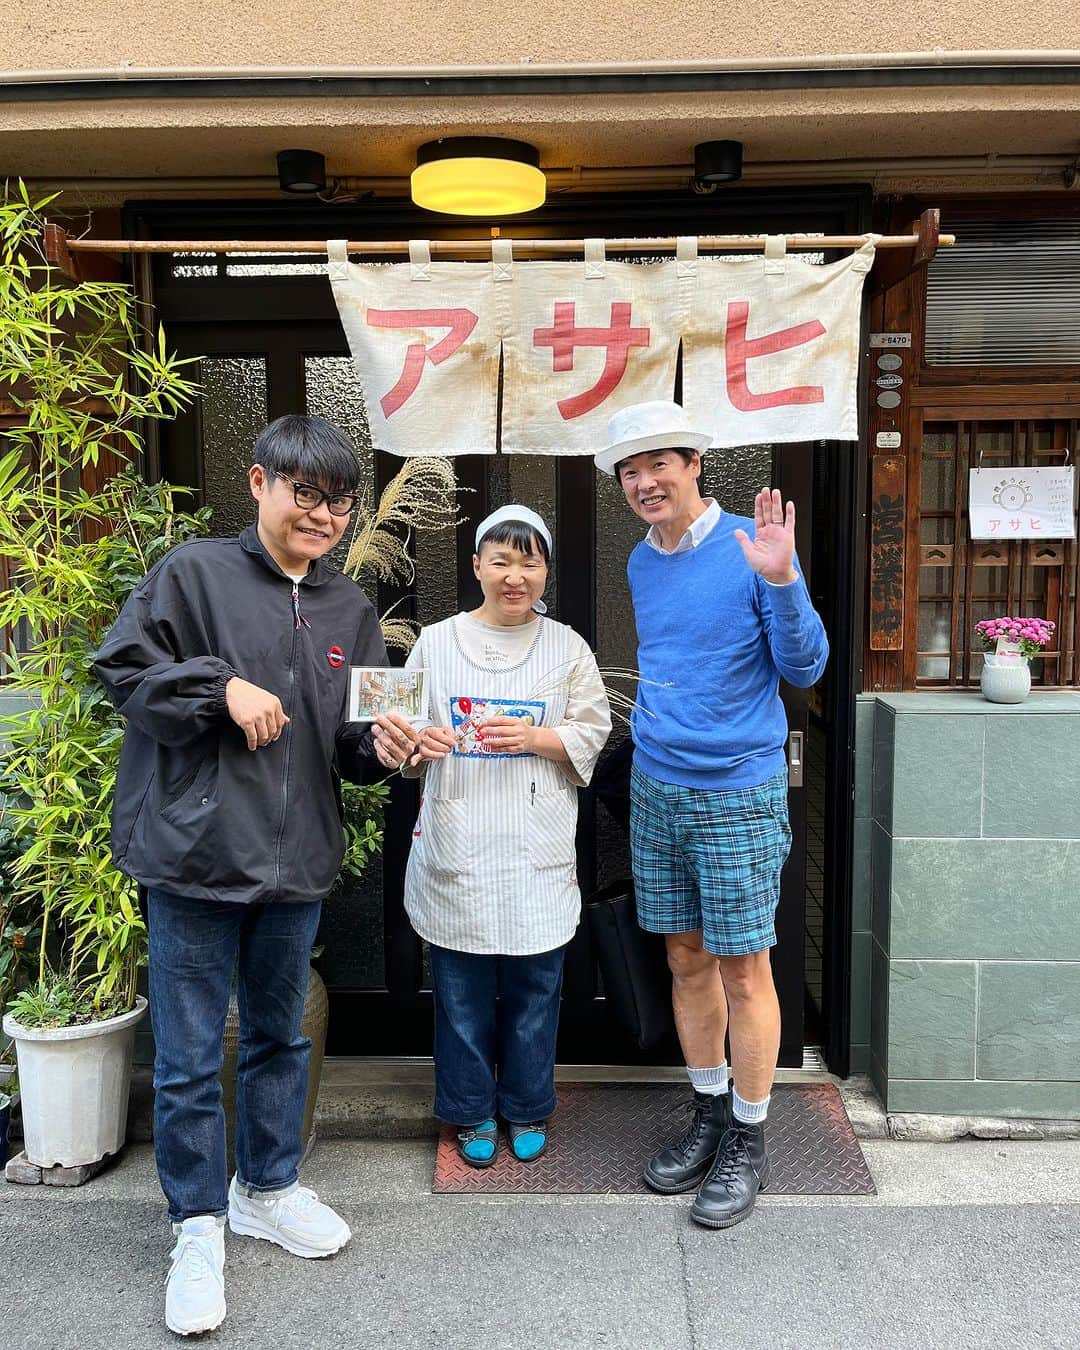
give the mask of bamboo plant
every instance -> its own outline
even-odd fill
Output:
[[[52,199],[33,202],[19,183],[0,204],[0,397],[8,404],[12,423],[0,436],[0,559],[6,574],[0,609],[0,630],[24,635],[23,650],[5,653],[4,687],[25,709],[0,721],[0,790],[17,851],[10,868],[16,917],[36,937],[35,980],[11,1005],[23,1024],[52,1027],[115,1015],[135,1006],[137,972],[145,953],[145,934],[132,882],[112,868],[108,823],[124,726],[92,674],[91,657],[134,584],[172,544],[206,530],[207,513],[182,514],[169,485],[148,485],[124,469],[141,451],[140,429],[148,420],[171,418],[196,392],[180,361],[166,352],[163,335],[146,344],[134,295],[123,283],[69,280],[50,264],[43,249],[43,211]],[[116,458],[123,470],[94,491],[83,484],[107,454]]]

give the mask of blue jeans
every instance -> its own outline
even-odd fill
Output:
[[[203,900],[149,891],[149,986],[151,1015],[156,1044],[154,1126],[156,1160],[172,1223],[198,1215],[226,1214],[228,1179],[225,1123],[220,1082],[223,1034],[235,965],[240,1019],[236,1103],[236,1168],[238,1179],[254,1191],[276,1191],[297,1181],[310,1045],[300,1032],[312,946],[319,922],[321,903],[247,905]]]
[[[555,1109],[554,1064],[565,946],[536,956],[477,955],[430,945],[435,1009],[435,1115],[450,1123],[469,1127],[497,1115],[512,1123],[528,1123],[546,1118]]]

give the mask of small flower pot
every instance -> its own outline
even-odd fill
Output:
[[[1014,704],[1024,702],[1031,690],[1030,664],[1026,659],[1006,661],[989,652],[985,657],[981,677],[981,692],[988,701],[1004,704]]]
[[[55,1029],[25,1028],[9,1014],[3,1019],[3,1029],[16,1043],[25,1148],[28,1161],[41,1168],[73,1167],[96,1162],[119,1151],[125,1140],[135,1026],[146,1013],[147,1001],[140,996],[134,1010],[104,1021]]]

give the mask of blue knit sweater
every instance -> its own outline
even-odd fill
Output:
[[[642,677],[632,722],[636,764],[655,779],[691,787],[721,789],[757,786],[786,767],[787,719],[778,691],[779,677],[798,687],[809,687],[821,677],[829,654],[823,623],[813,607],[796,558],[800,578],[786,587],[770,586],[747,565],[733,530],[742,528],[753,537],[753,521],[725,513],[698,546],[679,554],[662,554],[642,540],[633,551],[627,565],[639,640],[638,666]]]

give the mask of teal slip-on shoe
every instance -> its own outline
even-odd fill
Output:
[[[498,1129],[495,1120],[488,1119],[473,1127],[467,1127],[460,1130],[457,1135],[457,1148],[460,1156],[469,1165],[475,1167],[488,1167],[495,1161],[498,1141]]]
[[[547,1121],[525,1123],[508,1123],[508,1132],[512,1151],[519,1161],[530,1162],[540,1157],[547,1147]]]

